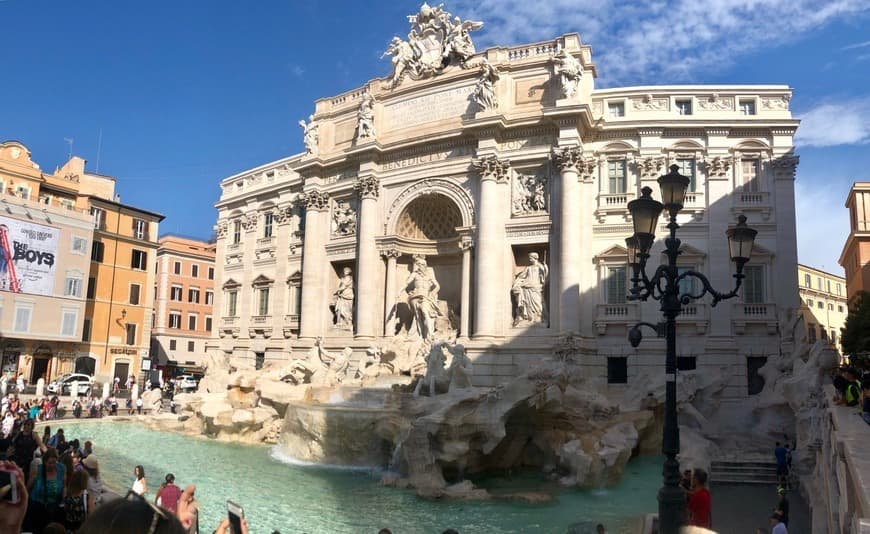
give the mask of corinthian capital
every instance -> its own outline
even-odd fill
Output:
[[[578,147],[562,147],[564,148],[553,147],[551,154],[553,161],[558,168],[559,172],[572,171],[577,172],[582,165],[583,161],[582,156],[582,148]]]
[[[794,177],[800,157],[792,152],[791,151],[781,156],[771,160],[771,165],[777,175]]]
[[[373,176],[365,176],[360,178],[359,178],[355,185],[355,187],[361,199],[371,198],[376,199],[378,198],[380,189],[378,178]]]
[[[329,195],[323,191],[313,190],[308,192],[300,194],[300,199],[305,205],[306,209],[319,211],[323,211],[328,207],[329,201]]]
[[[506,159],[502,160],[494,155],[474,160],[473,164],[476,170],[480,173],[482,180],[494,180],[498,182],[505,182],[509,179],[510,161]]]

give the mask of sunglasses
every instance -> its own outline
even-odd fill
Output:
[[[147,534],[154,534],[160,521],[163,520],[169,521],[169,517],[166,512],[143,497],[130,489],[125,496],[125,500],[140,501],[144,503],[150,507],[153,513],[150,525]]]

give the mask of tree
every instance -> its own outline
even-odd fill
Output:
[[[845,325],[842,330],[841,341],[844,353],[850,356],[850,363],[864,369],[870,367],[869,354],[870,356],[870,293],[862,292],[858,295],[855,305],[846,318]]]

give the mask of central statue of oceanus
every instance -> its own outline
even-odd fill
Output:
[[[484,23],[468,20],[464,21],[443,9],[443,4],[433,7],[424,2],[417,15],[407,16],[411,26],[406,42],[395,36],[382,56],[392,56],[393,71],[386,86],[390,88],[398,86],[406,74],[413,79],[421,79],[435,75],[451,64],[458,64],[464,67],[466,61],[476,52],[469,33],[482,27]]]

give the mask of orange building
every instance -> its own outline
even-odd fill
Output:
[[[215,247],[214,243],[173,235],[165,235],[159,239],[159,248],[157,252],[157,272],[155,290],[154,327],[152,331],[151,358],[171,376],[185,372],[194,372],[201,369],[206,352],[205,345],[211,334],[213,323],[214,284],[215,272]]]
[[[128,374],[139,374],[143,358],[147,358],[150,337],[153,294],[148,288],[153,287],[159,222],[163,219],[162,215],[121,203],[115,192],[115,178],[85,171],[85,159],[74,157],[50,174],[40,171],[38,165],[30,161],[30,153],[22,143],[10,141],[0,144],[0,194],[41,208],[41,214],[61,213],[71,217],[73,213],[86,222],[86,236],[75,234],[70,238],[80,245],[82,239],[88,240],[82,268],[65,276],[73,280],[77,272],[82,280],[77,291],[74,280],[69,282],[74,294],[82,294],[84,312],[76,316],[76,343],[60,352],[56,360],[38,364],[46,369],[39,375],[49,379],[64,372],[74,371],[95,375],[98,380],[109,380],[114,376],[121,377],[123,382]],[[12,352],[19,352],[19,364],[45,359],[46,349],[38,347],[32,350],[20,342]],[[35,302],[33,316],[40,316],[43,305]],[[8,341],[0,349],[7,351]]]
[[[870,182],[855,182],[851,189],[845,205],[850,210],[850,231],[839,260],[839,264],[844,268],[846,275],[846,285],[848,304],[851,309],[858,293],[864,291],[870,291]]]

